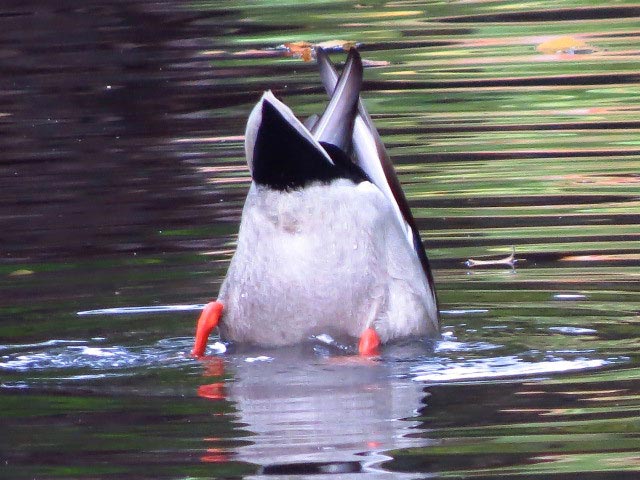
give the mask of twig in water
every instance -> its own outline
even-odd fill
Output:
[[[503,265],[508,265],[513,269],[518,260],[515,257],[515,248],[516,247],[512,246],[512,253],[507,257],[495,260],[481,260],[469,259],[464,263],[468,267],[484,266]]]

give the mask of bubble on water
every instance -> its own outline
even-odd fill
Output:
[[[208,349],[212,350],[212,353],[217,354],[223,354],[227,351],[227,347],[224,343],[217,341],[219,342],[214,342],[213,344],[209,345]]]
[[[328,334],[320,334],[313,337],[316,339],[321,342],[326,344],[331,345],[336,343],[335,339],[330,335]]]

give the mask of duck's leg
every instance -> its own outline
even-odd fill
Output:
[[[366,323],[367,327],[360,336],[358,347],[358,351],[361,356],[373,356],[378,355],[381,342],[380,338],[373,325],[375,320],[378,316],[382,302],[382,293],[373,299],[368,319]]]
[[[378,355],[379,351],[379,347],[381,342],[379,336],[373,327],[368,327],[363,333],[360,338],[358,348],[359,354],[362,356],[371,356]]]
[[[222,302],[214,301],[207,304],[203,309],[197,323],[194,347],[192,351],[192,355],[199,357],[203,356],[205,351],[208,338],[211,332],[218,324],[222,314],[223,307]]]

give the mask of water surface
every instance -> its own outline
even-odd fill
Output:
[[[580,0],[558,4],[549,1],[387,2],[189,2],[46,2],[34,0],[0,6],[0,122],[4,130],[0,140],[0,475],[4,478],[485,478],[630,479],[638,476],[639,399],[640,121],[640,5],[625,1],[608,5]],[[358,42],[366,65],[363,96],[397,167],[434,268],[443,317],[443,340],[428,344],[409,342],[387,348],[379,359],[363,360],[319,339],[294,349],[234,352],[212,343],[206,359],[189,357],[196,312],[189,309],[215,297],[233,251],[240,211],[249,180],[243,157],[242,136],[247,115],[263,90],[271,89],[302,117],[321,110],[326,100],[314,65],[280,47],[293,41],[324,42],[337,40]],[[515,262],[483,263],[512,255]],[[331,57],[339,64],[346,55],[336,51]],[[96,316],[77,313],[112,308]]]

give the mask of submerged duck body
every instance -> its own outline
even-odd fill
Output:
[[[435,336],[439,331],[437,303],[428,263],[413,220],[386,153],[359,97],[363,69],[357,52],[353,49],[339,79],[326,56],[319,52],[323,80],[331,99],[325,113],[309,128],[301,123],[287,107],[267,91],[249,116],[245,140],[247,160],[253,179],[243,210],[236,249],[213,309],[205,310],[198,323],[194,353],[202,356],[209,331],[217,324],[224,340],[269,347],[299,343],[314,335],[326,333],[340,339],[361,338],[366,331],[382,343],[408,336]]]

